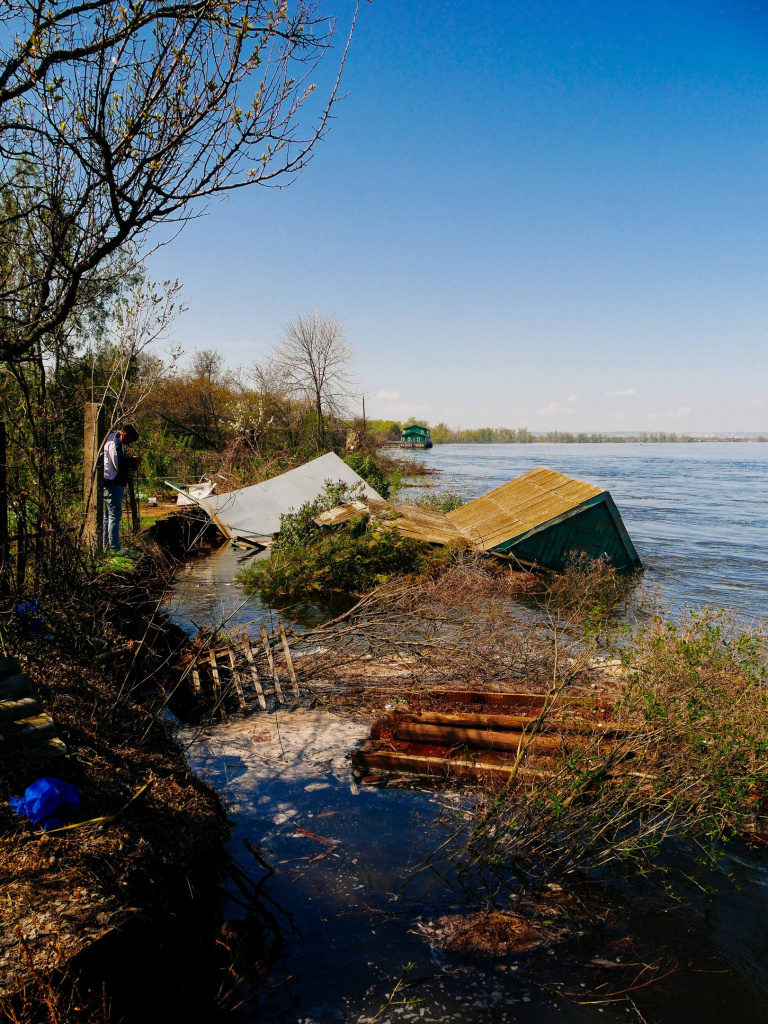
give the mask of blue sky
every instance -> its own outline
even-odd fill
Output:
[[[291,315],[314,306],[344,320],[358,353],[356,370],[370,415],[402,418],[415,415],[456,426],[525,425],[534,430],[768,430],[768,3],[659,0],[518,0],[467,4],[376,0],[363,4],[335,122],[308,169],[286,190],[249,189],[216,204],[149,260],[152,276],[180,278],[189,308],[176,333],[184,348],[216,347],[233,367],[264,357]]]

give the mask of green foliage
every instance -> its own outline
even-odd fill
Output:
[[[387,481],[382,471],[371,456],[362,452],[354,452],[343,460],[386,500],[390,495],[390,485]]]
[[[433,493],[425,493],[414,499],[408,501],[408,504],[412,504],[427,509],[443,513],[445,514],[460,507],[464,504],[463,498],[455,491],[447,490]]]
[[[724,611],[692,612],[677,622],[655,619],[651,625],[639,631],[634,644],[625,650],[623,658],[629,677],[622,696],[623,713],[638,713],[657,731],[668,754],[657,783],[659,795],[670,785],[677,794],[689,793],[695,786],[696,830],[711,838],[750,826],[758,814],[764,821],[768,810],[768,649],[765,634],[742,626]]]
[[[322,529],[314,521],[317,516],[342,504],[350,503],[361,498],[361,494],[357,488],[342,482],[334,483],[327,481],[323,494],[313,502],[306,503],[296,512],[282,514],[280,532],[273,545],[273,553],[290,549],[303,549],[316,542],[322,535]]]
[[[395,530],[365,531],[365,513],[331,532],[324,532],[307,544],[293,542],[276,545],[269,559],[253,563],[237,577],[247,593],[257,592],[268,601],[277,598],[311,598],[340,592],[358,594],[371,589],[397,576],[411,575],[417,578],[425,578],[437,574],[449,564],[452,554],[447,548],[432,549],[429,545],[402,536]]]

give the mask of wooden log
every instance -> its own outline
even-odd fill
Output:
[[[379,747],[369,741],[352,753],[352,763],[358,767],[373,768],[444,778],[471,781],[481,780],[493,781],[502,784],[508,781],[513,772],[513,762],[508,765],[485,762],[480,758],[473,761],[460,758],[439,757],[432,754],[424,754],[397,751]],[[525,778],[545,778],[551,776],[550,772],[527,768],[520,766],[516,773]]]
[[[262,622],[260,629],[262,639],[270,670],[273,678],[276,697],[279,703],[285,703],[269,641],[265,627]]]
[[[135,485],[135,480],[133,472],[128,475],[127,489],[128,503],[131,519],[131,530],[134,535],[140,533],[140,518]]]
[[[202,688],[201,684],[200,673],[196,667],[192,672],[193,689],[196,696],[201,696],[202,692]]]
[[[214,685],[214,693],[217,700],[221,695],[221,684],[218,666],[217,664],[215,652],[211,650],[209,659]]]
[[[9,552],[8,494],[7,485],[7,457],[6,426],[5,421],[0,420],[0,564],[4,567],[8,560]]]
[[[260,705],[262,709],[266,709],[266,703],[264,694],[259,677],[252,650],[249,637],[244,633],[241,638],[241,644],[248,662],[251,674],[253,689],[257,693]]]
[[[279,626],[279,631],[283,649],[293,687],[295,697],[300,698],[300,693],[298,683],[287,638],[282,621]]]
[[[245,710],[246,704],[242,685],[236,663],[235,653],[230,642],[228,642],[228,649],[230,668],[235,686],[238,696],[238,700],[241,710]]]
[[[391,716],[392,721],[477,729],[521,732],[530,729],[538,721],[537,716],[486,714],[468,712],[446,713],[427,711],[420,712],[394,712]],[[615,736],[640,735],[649,730],[643,726],[574,718],[567,720],[546,719],[540,726],[540,731],[586,735]]]
[[[419,743],[449,746],[465,746],[471,749],[483,749],[505,751],[515,753],[528,744],[527,749],[529,753],[549,754],[561,751],[564,745],[562,737],[536,735],[532,738],[523,732],[496,731],[410,723],[404,723],[394,728],[395,739]]]
[[[523,710],[534,708],[539,709],[544,706],[546,698],[541,694],[490,692],[486,691],[449,690],[432,689],[423,691],[407,691],[404,697],[417,706],[422,700],[438,701],[445,706],[460,704],[475,708],[479,711],[483,709],[502,711],[502,709]]]

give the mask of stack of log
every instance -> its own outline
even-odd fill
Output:
[[[57,736],[54,722],[43,710],[41,699],[34,691],[32,680],[22,670],[19,662],[12,658],[0,658],[0,756],[22,752],[29,755],[48,757],[66,754],[66,746]]]
[[[461,780],[496,779],[502,782],[509,778],[522,750],[526,756],[552,756],[566,749],[578,737],[596,737],[599,743],[610,744],[634,727],[611,722],[611,703],[595,702],[587,715],[570,714],[566,717],[540,717],[546,701],[543,695],[493,693],[473,691],[430,691],[426,694],[408,694],[410,709],[391,712],[373,724],[370,740],[352,754],[353,763],[361,768],[394,770],[424,775],[450,776]],[[525,769],[526,774],[540,774],[540,769]]]

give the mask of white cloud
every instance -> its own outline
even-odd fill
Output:
[[[626,388],[626,389],[608,392],[606,394],[610,396],[624,397],[625,396],[631,396],[635,394],[635,389],[631,388]]]
[[[668,411],[663,413],[654,413],[648,414],[647,419],[654,420],[685,419],[692,410],[690,406],[685,406],[677,409]]]
[[[387,414],[393,417],[399,417],[403,418],[411,416],[415,416],[432,411],[429,405],[413,405],[405,403],[398,403],[387,408]]]
[[[556,401],[547,406],[537,410],[536,415],[546,417],[559,415],[570,414],[574,411],[569,408],[561,406]]]
[[[400,398],[400,393],[396,391],[391,392],[386,390],[380,390],[376,397],[379,399],[396,400]]]
[[[568,397],[567,401],[569,402],[573,402],[577,401],[577,397],[576,395],[572,395]]]

